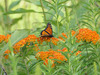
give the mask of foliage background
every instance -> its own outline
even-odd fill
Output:
[[[39,0],[8,0],[10,1],[3,0],[5,1],[0,0],[0,14],[0,22],[1,34],[7,34],[5,31],[9,33],[9,31],[13,31],[17,29],[33,29],[35,31],[39,28],[43,27],[47,23],[49,22],[52,23],[53,27],[53,32],[57,34],[57,32],[60,28],[60,32],[58,33],[63,32],[63,30],[69,31],[67,30],[72,29],[73,29],[84,26],[88,26],[90,28],[99,32],[100,32],[98,28],[100,28],[99,24],[98,20],[99,22],[99,0],[83,0],[85,1],[79,0],[62,0],[58,0],[58,2],[56,0],[54,1],[58,3],[54,3],[52,0],[42,0],[43,8],[41,5],[41,1]],[[42,8],[44,9],[44,12],[46,16],[44,16]],[[45,21],[46,18],[46,23]],[[66,29],[61,29],[64,28]]]
[[[27,36],[29,34],[36,34],[34,35],[39,36],[42,29],[43,30],[45,28],[47,23],[50,22],[52,25],[53,31],[53,35],[56,37],[58,37],[58,35],[64,32],[65,33],[69,33],[68,37],[70,35],[70,31],[73,30],[77,31],[78,29],[83,28],[88,28],[92,30],[98,32],[96,33],[100,34],[100,0],[0,0],[0,34],[1,34],[5,35],[9,33],[10,34],[14,32],[16,31],[14,30],[24,30],[21,32],[25,32],[25,29],[29,30],[30,33],[29,33],[26,31]],[[97,66],[95,62],[93,62],[92,68],[94,64],[94,69],[92,70],[90,70],[91,66],[87,69],[82,74],[84,75],[88,70],[92,72],[93,70],[96,72],[92,73],[100,74],[100,70],[95,68],[97,67]],[[77,70],[74,71],[78,73],[75,73],[77,75],[82,73],[79,72],[77,72]],[[72,72],[68,73],[66,73],[70,75],[75,74]],[[16,32],[19,35],[13,34],[17,36],[21,36],[21,34],[19,34]],[[97,51],[100,48],[96,46]],[[22,36],[23,39],[26,36]],[[99,62],[100,61],[99,58],[97,62]],[[70,43],[72,42],[68,40],[67,42],[71,42]],[[98,57],[100,57],[99,55]],[[39,67],[38,65],[37,67]],[[60,73],[58,74],[60,75]],[[91,73],[89,74],[91,75]],[[17,41],[18,43],[18,40]]]

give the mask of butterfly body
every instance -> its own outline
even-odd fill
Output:
[[[41,32],[41,37],[53,37],[52,33],[53,31],[52,32],[52,27],[50,23],[48,23],[46,28]]]

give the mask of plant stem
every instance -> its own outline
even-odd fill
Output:
[[[9,26],[9,19],[8,15],[3,15],[7,17],[6,18],[5,23],[6,21],[5,26],[6,29],[4,30],[8,30],[11,31],[11,26]],[[8,10],[8,4],[7,0],[5,0],[5,12],[9,11]]]
[[[44,17],[44,20],[46,24],[46,17],[43,5],[42,0],[40,0],[41,5]]]
[[[75,7],[72,7],[72,8],[74,15],[75,20],[75,24],[78,24],[78,20],[76,11]],[[76,5],[76,1],[75,0],[71,0],[72,5],[75,6]],[[80,26],[79,25],[79,27],[80,27]]]
[[[11,64],[13,71],[13,75],[17,75],[17,66],[16,68],[18,59],[16,59],[15,55],[14,55],[12,46],[10,38],[8,42],[8,43],[10,51],[11,51],[11,55],[9,55],[10,58],[12,63]]]
[[[70,55],[69,57],[69,73],[70,73]],[[70,74],[69,74],[69,75],[70,75]]]
[[[57,23],[56,21],[58,32],[58,36],[59,34],[59,29],[58,18],[59,17],[58,14],[57,4],[58,0],[56,2],[56,15]]]
[[[5,0],[5,10],[7,13],[8,8],[7,10],[7,0]]]
[[[87,57],[88,55],[88,53],[87,46],[89,44],[85,43],[86,47]]]
[[[7,12],[8,8],[7,9],[8,4],[7,6],[7,0],[4,0],[5,6],[5,12]],[[8,30],[7,29],[4,21],[3,19],[4,25],[4,31]],[[6,20],[7,20],[6,23],[7,25],[8,21],[7,19],[8,19],[6,15]]]
[[[24,60],[27,72],[27,75],[29,75],[28,67],[26,62],[24,58],[23,57]]]
[[[69,31],[69,24],[70,20],[69,19],[68,9],[65,5],[65,11],[66,23],[66,30]]]

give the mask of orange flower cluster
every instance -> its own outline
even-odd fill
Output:
[[[8,39],[12,36],[9,34],[5,35],[7,36],[3,35],[0,35],[0,43],[3,41],[8,42]]]
[[[23,39],[18,42],[13,46],[14,52],[15,54],[19,52],[21,47],[22,47],[26,44],[26,40],[24,39]]]
[[[94,44],[96,44],[100,38],[99,35],[99,33],[98,35],[96,31],[93,31],[87,28],[81,28],[83,29],[79,29],[79,33],[76,35],[77,41],[81,41],[92,42]]]
[[[62,50],[58,49],[57,51],[67,52],[68,51],[67,48],[64,47]]]
[[[7,34],[4,41],[7,42],[8,42],[8,39],[12,36],[9,34]]]
[[[19,52],[21,47],[22,48],[27,42],[29,46],[31,41],[32,42],[35,43],[36,40],[37,39],[35,35],[28,35],[29,36],[19,41],[19,42],[16,43],[15,45],[13,46],[14,52],[15,54]],[[7,35],[7,37],[6,37],[6,43],[11,35]],[[7,49],[4,54],[6,54],[6,52],[9,51]],[[38,46],[36,46],[38,48]],[[8,55],[7,55],[8,58]],[[38,50],[39,50],[39,49]],[[6,57],[6,56],[5,56]],[[7,59],[7,58],[6,59]]]
[[[38,43],[42,44],[44,41],[49,42],[51,41],[54,45],[57,45],[58,40],[59,41],[57,38],[53,37],[52,38],[50,37],[40,37],[38,38],[37,39]]]
[[[5,60],[6,59],[8,59],[9,55],[8,54],[12,52],[10,50],[6,50],[4,53]]]
[[[37,38],[35,35],[27,35],[29,36],[25,38],[25,41],[29,43],[31,42],[35,43],[35,42]]]
[[[66,38],[67,38],[67,35],[64,33],[61,34]]]
[[[81,53],[81,51],[77,51],[79,52],[76,52],[76,56],[80,54]],[[80,55],[80,56],[81,56],[82,55]]]
[[[62,50],[58,49],[57,51],[67,52],[68,51],[67,48],[64,47]],[[80,51],[79,51],[75,52],[75,54],[76,56],[80,54],[82,52]],[[68,54],[69,57],[71,54]],[[70,52],[73,53],[73,51]],[[80,55],[80,56],[81,56],[82,55]]]
[[[72,35],[73,36],[74,36],[76,32],[75,32],[73,29],[71,33]]]
[[[21,49],[27,42],[29,46],[30,44],[30,42],[35,43],[35,42],[37,38],[35,35],[27,35],[29,36],[21,40],[13,46],[15,54],[16,53],[20,51],[20,47]]]
[[[33,49],[36,51],[40,50],[38,46],[38,44],[34,44],[35,47]]]
[[[36,58],[39,59],[46,61],[48,60],[46,59],[55,59],[63,61],[67,61],[67,60],[64,55],[63,55],[59,52],[51,50],[47,51],[43,52],[45,51],[38,52],[36,55]],[[58,61],[56,62],[60,63],[62,62]]]
[[[5,40],[6,36],[4,35],[0,35],[0,43]]]
[[[68,38],[67,35],[65,33],[63,33],[60,36],[58,36],[59,40],[65,41]],[[63,37],[61,37],[62,35]],[[65,37],[63,38],[63,37]]]

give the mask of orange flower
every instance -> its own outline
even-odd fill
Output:
[[[50,38],[52,39],[52,43],[55,45],[57,45],[57,42],[60,41],[56,38],[54,37]]]
[[[12,36],[9,34],[7,34],[5,38],[5,41],[8,42],[8,39]]]
[[[57,51],[67,52],[68,51],[67,48],[64,47],[62,50],[58,49]]]
[[[10,50],[6,50],[4,53],[5,60],[6,59],[8,59],[9,55],[8,54],[12,52]]]
[[[37,38],[35,35],[27,35],[29,36],[25,38],[16,43],[13,47],[14,48],[14,52],[15,54],[19,52],[20,50],[20,48],[24,47],[24,46],[27,42],[27,48],[29,44],[30,46],[30,42],[35,43],[35,42]],[[36,49],[39,50],[38,46],[35,45]]]
[[[46,60],[49,55],[48,56],[48,52],[40,51],[42,52],[38,52],[36,55],[36,58],[39,59],[40,58],[42,60]]]
[[[74,36],[76,32],[75,32],[73,29],[71,33],[72,35],[73,36]]]
[[[44,43],[43,42],[43,37],[39,37],[38,39],[37,37],[37,42],[40,44]]]
[[[37,44],[34,45],[36,46],[32,49],[36,49],[34,50],[36,51],[40,50]]]
[[[26,42],[30,43],[31,42],[35,43],[35,42],[37,38],[35,35],[27,35],[29,36],[25,38]]]
[[[83,29],[79,29],[79,33],[76,35],[77,41],[82,41],[91,42],[95,45],[98,41],[100,37],[99,38],[99,33],[98,35],[96,31],[92,31],[92,30],[85,28],[81,28]]]
[[[6,36],[5,38],[5,35],[0,35],[0,43],[5,40]]]
[[[51,39],[51,42],[55,45],[57,45],[57,42],[60,41],[56,38],[54,37],[50,38],[52,37],[41,37],[37,38],[38,43],[42,44],[44,41],[49,42],[50,42]]]
[[[80,54],[81,53],[81,51],[77,51],[79,52],[76,52],[76,56]],[[80,55],[80,56],[81,56],[82,55]]]
[[[37,38],[38,43],[42,44],[44,41],[49,42],[50,42],[51,37],[41,37]]]
[[[47,66],[48,64],[48,59],[46,59],[43,64]],[[55,66],[54,61],[55,60],[51,60],[52,66],[51,67],[53,68]]]
[[[21,47],[23,47],[26,43],[25,39],[23,39],[18,42],[13,46],[14,50],[14,52],[15,54],[19,52]]]
[[[67,35],[64,33],[61,34],[66,38],[67,38]]]
[[[61,40],[65,41],[61,36],[57,37]]]
[[[62,50],[63,52],[67,52],[68,51],[67,48],[64,47]]]
[[[57,59],[63,61],[67,61],[67,60],[64,55],[63,55],[59,52],[51,50],[49,51],[44,51],[46,52],[43,51],[39,52],[36,54],[36,58],[39,59],[44,60],[44,61],[49,58],[50,59]],[[58,61],[56,62],[60,63],[62,62]]]
[[[58,52],[55,52],[53,55],[55,60],[56,59],[63,61],[67,61],[67,58],[66,60],[65,56]],[[58,61],[56,62],[60,63],[62,62]]]
[[[65,33],[62,33],[63,34],[58,36],[59,40],[64,41],[67,39],[67,35]],[[63,36],[62,38],[61,36]],[[64,38],[65,37],[65,38]]]

